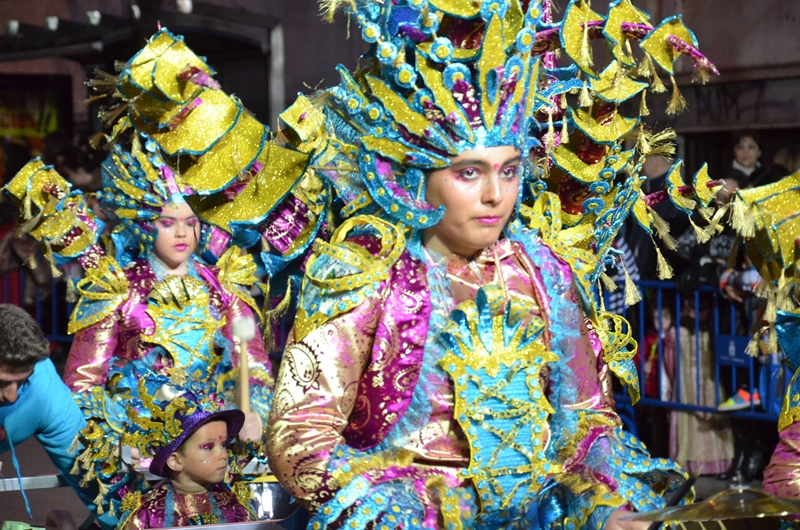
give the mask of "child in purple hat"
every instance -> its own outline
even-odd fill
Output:
[[[135,432],[126,434],[125,442],[138,449],[142,455],[151,455],[153,459],[149,467],[150,473],[166,478],[144,494],[136,490],[122,500],[122,514],[117,528],[125,530],[240,522],[254,520],[254,516],[244,500],[239,498],[224,481],[229,461],[228,445],[239,431],[244,421],[244,414],[238,410],[221,410],[219,403],[188,382],[181,385],[163,376],[144,377],[139,383],[139,399],[134,399],[128,407],[129,418],[135,425]]]

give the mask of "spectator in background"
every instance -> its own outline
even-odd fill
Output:
[[[634,254],[628,244],[626,236],[628,224],[621,228],[612,246],[619,252],[619,257],[617,262],[613,268],[609,271],[609,275],[614,283],[618,286],[625,286],[625,272],[627,271],[632,281],[637,282],[641,279],[637,261]],[[624,315],[627,308],[625,302],[624,287],[620,287],[614,291],[611,291],[605,294],[605,307],[608,312],[617,314]]]
[[[731,478],[739,472],[748,483],[761,475],[777,442],[775,429],[768,429],[758,436],[752,436],[752,432],[759,430],[761,425],[760,421],[734,417],[730,420],[733,428],[735,453],[730,469],[719,478]],[[747,323],[746,331],[751,330],[753,321],[760,322],[764,306],[754,307],[751,298],[761,279],[750,259],[743,244],[737,240],[732,253],[731,267],[724,271],[720,279],[720,290],[723,297],[736,305],[739,319]],[[732,392],[731,397],[721,403],[717,409],[724,412],[749,409],[751,400],[756,408],[763,404],[760,394],[758,373],[753,373],[755,388],[749,387],[750,372],[744,368],[734,368],[739,388],[730,387],[725,389]],[[777,361],[762,354],[758,359],[768,373]],[[721,379],[723,385],[732,383],[732,379],[723,373]],[[760,353],[765,353],[765,347]]]
[[[79,190],[83,192],[89,207],[99,219],[107,223],[108,219],[100,208],[99,202],[93,193],[102,190],[101,166],[102,156],[90,146],[86,137],[81,134],[77,134],[71,139],[64,133],[52,133],[46,137],[44,142],[43,161],[47,164],[53,165],[57,172],[73,185],[73,190]],[[80,268],[78,266],[75,270],[66,272],[73,278]]]
[[[648,304],[649,308],[646,312],[647,317],[645,323],[647,331],[633,359],[635,365],[644,384],[644,397],[664,401],[670,401],[672,384],[674,377],[675,339],[675,329],[668,304],[662,306],[661,312],[652,304]],[[653,456],[668,457],[670,450],[670,426],[667,408],[646,406],[637,409],[637,425],[640,430],[642,440],[650,450]]]
[[[669,391],[669,401],[714,408],[716,401],[715,357],[713,353],[712,334],[707,323],[701,323],[700,330],[696,335],[694,307],[688,306],[677,335],[671,309],[667,306],[663,308],[661,330],[664,343],[664,366],[674,370],[668,374],[674,379]],[[734,439],[729,420],[726,416],[698,411],[670,410],[669,457],[679,463],[687,472],[708,475],[722,474],[729,469],[734,455]],[[662,379],[662,395],[665,386]],[[680,348],[675,347],[679,340]]]
[[[70,139],[65,133],[52,133],[45,138],[42,157],[44,162],[55,167],[56,171],[73,185],[73,189],[77,189],[85,193],[99,191],[103,185],[100,174],[100,158],[84,141],[79,134],[74,139]]]
[[[737,242],[730,228],[718,237],[719,260],[725,248],[728,258],[727,269],[720,274],[719,284],[722,296],[736,307],[736,325],[731,327],[739,335],[750,335],[752,321],[761,319],[745,304],[760,279],[748,256],[745,247]],[[769,167],[761,167],[758,161],[761,153],[757,133],[750,131],[741,131],[734,136],[735,143],[733,168],[726,173],[726,188],[731,187],[731,181],[735,179],[740,187],[751,187],[771,184],[789,174],[793,162],[789,149],[779,149]],[[719,477],[727,480],[740,472],[747,482],[760,476],[775,443],[774,436],[752,436],[753,429],[760,429],[757,421],[738,418],[731,418],[734,437],[734,457],[730,468]],[[732,395],[718,406],[720,411],[732,411],[749,409],[751,401],[756,406],[761,405],[761,397],[758,388],[750,388],[748,370],[736,368],[738,388],[726,388]],[[724,385],[732,380],[723,373],[721,379]],[[722,311],[722,315],[728,315],[729,311]],[[721,328],[727,329],[724,323]],[[755,380],[757,374],[752,374]]]
[[[773,183],[794,172],[794,159],[790,150],[786,148],[781,148],[775,154],[772,162],[758,177],[757,181],[752,182],[751,185],[755,187]]]
[[[733,154],[733,159],[731,167],[724,174],[724,179],[730,179],[735,180],[740,188],[746,187],[759,180],[766,169],[761,166],[759,159],[762,153],[760,148],[761,142],[759,134],[753,130],[746,129],[740,131],[734,132],[732,136]]]
[[[651,319],[648,324],[648,330],[645,335],[645,339],[634,357],[634,361],[640,372],[640,378],[645,382],[645,396],[669,402],[673,394],[672,385],[675,375],[675,329],[670,304],[662,305],[660,317],[658,307],[652,307],[649,312]],[[644,360],[639,359],[640,354],[644,354]],[[659,360],[663,352],[663,362]],[[661,347],[662,352],[659,352],[659,343]]]

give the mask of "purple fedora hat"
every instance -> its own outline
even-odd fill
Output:
[[[154,457],[149,467],[150,472],[161,477],[167,477],[167,460],[172,453],[178,450],[187,439],[202,426],[213,421],[225,421],[227,425],[227,441],[231,440],[237,436],[246,419],[243,412],[239,410],[229,410],[213,412],[209,412],[198,408],[194,413],[186,417],[180,418],[182,431],[179,435],[168,444],[156,450]]]
[[[167,476],[167,459],[194,433],[206,423],[219,420],[226,422],[228,441],[236,437],[244,422],[246,416],[239,410],[223,410],[224,403],[216,393],[210,392],[199,383],[186,377],[177,370],[169,377],[161,374],[149,373],[140,378],[137,384],[137,395],[130,400],[126,408],[128,419],[124,440],[126,444],[139,449],[141,455],[154,458],[148,468],[152,474],[163,477]]]

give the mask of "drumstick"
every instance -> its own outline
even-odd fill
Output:
[[[668,501],[665,508],[677,506],[686,495],[687,495],[699,476],[699,473],[693,473],[675,492]],[[659,530],[664,522],[653,522],[648,528],[648,530]]]
[[[250,406],[249,385],[248,360],[248,350],[247,346],[248,342],[254,338],[256,333],[256,327],[254,319],[248,316],[244,316],[233,319],[231,331],[233,336],[239,339],[239,399],[240,410],[245,413],[249,413],[251,410]]]

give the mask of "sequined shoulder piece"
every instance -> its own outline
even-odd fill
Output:
[[[68,327],[68,332],[72,334],[96,323],[110,315],[127,298],[129,286],[126,272],[114,258],[107,256],[101,257],[96,268],[87,269],[85,278],[77,282],[77,288],[80,298],[72,314]]]
[[[311,331],[338,316],[348,312],[380,291],[388,277],[392,267],[398,260],[405,247],[405,237],[399,227],[374,216],[358,216],[343,223],[334,234],[329,244],[319,240],[315,243],[314,252],[307,265],[295,325],[295,338],[299,341]]]
[[[246,287],[252,286],[256,283],[257,279],[256,273],[257,267],[252,255],[244,251],[238,247],[232,246],[219,258],[217,265],[219,268],[218,277],[221,284],[227,289],[253,309],[256,314],[260,316],[260,309]]]

